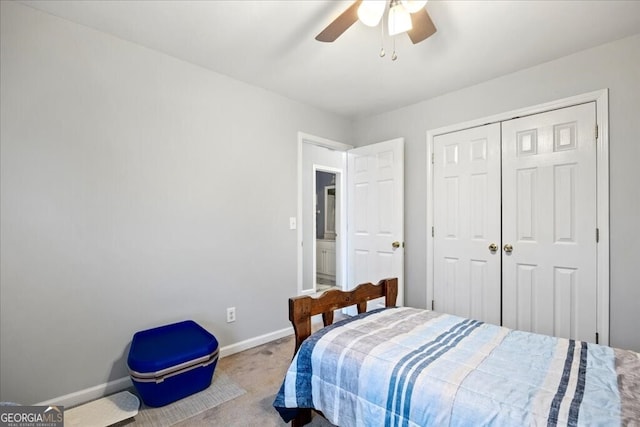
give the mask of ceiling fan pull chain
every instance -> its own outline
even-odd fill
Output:
[[[386,55],[386,53],[384,49],[384,18],[381,23],[381,46],[379,55],[381,59],[382,58]]]
[[[393,53],[391,57],[392,61],[396,61],[398,57],[396,53],[395,46],[395,36],[391,36],[393,37]]]

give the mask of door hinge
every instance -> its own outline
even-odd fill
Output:
[[[599,344],[599,334],[597,331],[595,334],[595,343],[598,344]]]
[[[599,228],[596,228],[596,243],[600,242],[599,241]]]
[[[597,141],[599,133],[599,127],[597,123],[595,126],[595,138]]]
[[[431,310],[434,310],[434,300],[432,300],[431,303]]]
[[[431,227],[432,237],[434,237],[434,226]]]
[[[431,163],[434,164],[434,153],[432,153],[431,156]]]

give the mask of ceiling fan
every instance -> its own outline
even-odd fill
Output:
[[[435,33],[436,29],[425,7],[426,1],[410,0],[357,0],[314,38],[323,42],[333,42],[358,20],[369,26],[376,27],[381,21],[387,10],[389,35],[395,35],[403,32],[407,33],[413,44],[417,44]]]

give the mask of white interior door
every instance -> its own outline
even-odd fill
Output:
[[[433,175],[434,231],[434,292],[433,309],[500,325],[501,275],[500,169],[501,158],[500,147],[500,123],[495,123],[434,137]]]
[[[503,226],[503,325],[516,329],[594,342],[596,330],[596,267],[597,263],[596,240],[596,115],[595,102],[584,104],[503,122],[503,178],[502,182]]]
[[[392,140],[356,148],[348,151],[347,177],[348,199],[348,265],[347,269],[348,285],[352,287],[365,282],[377,283],[381,278],[398,277],[398,305],[403,305],[404,237],[403,219],[404,215],[404,138]]]

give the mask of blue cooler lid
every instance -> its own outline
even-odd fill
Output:
[[[129,368],[133,371],[144,373],[156,372],[212,354],[218,349],[218,341],[214,336],[192,320],[180,322],[134,333],[127,361]]]

